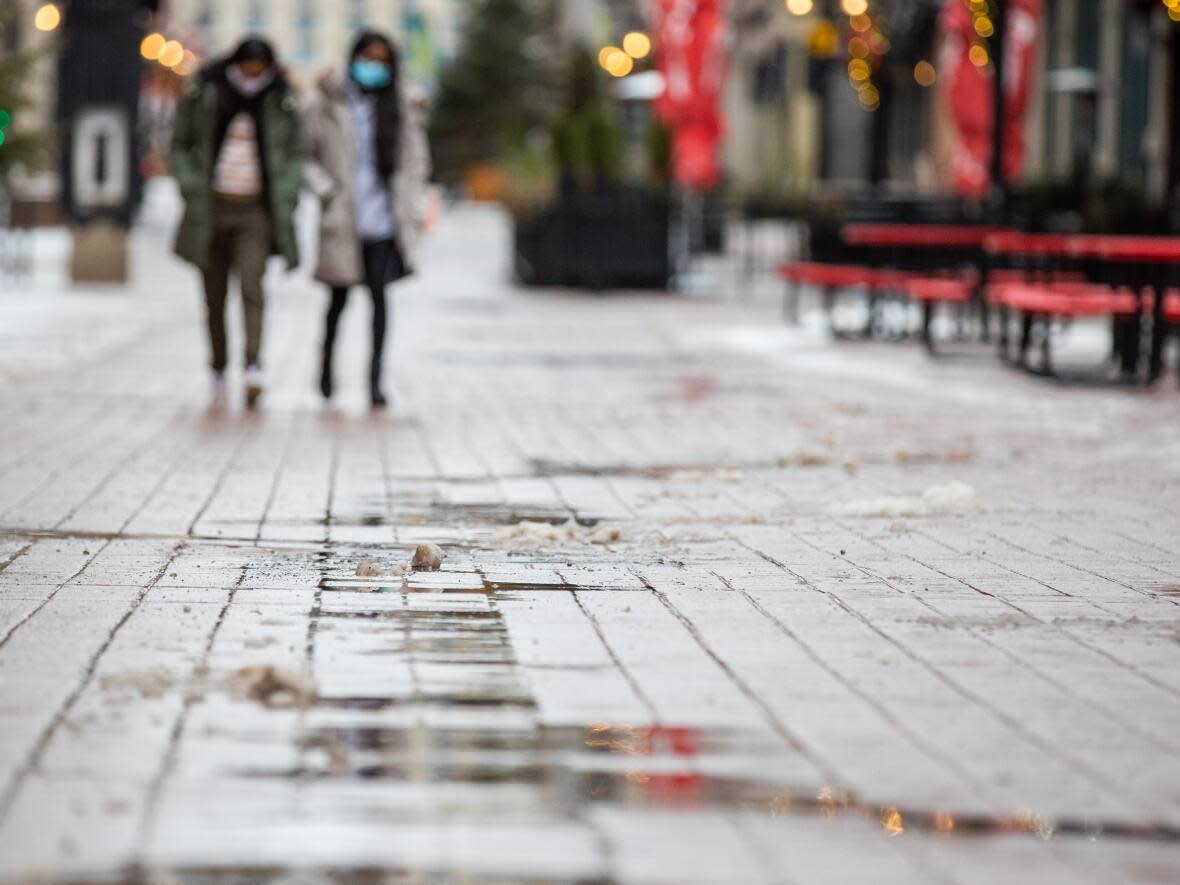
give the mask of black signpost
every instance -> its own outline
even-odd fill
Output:
[[[990,44],[990,55],[993,68],[993,127],[991,169],[992,184],[991,207],[995,224],[1006,224],[1008,219],[1008,185],[1005,175],[1004,154],[1006,106],[1005,88],[1007,39],[1008,0],[993,0],[992,13],[994,32]]]
[[[140,0],[74,0],[64,5],[58,73],[58,114],[61,136],[62,205],[66,215],[75,224],[71,273],[76,282],[125,282],[127,278],[127,231],[140,195],[137,131],[141,68],[139,49],[147,16],[157,3]]]

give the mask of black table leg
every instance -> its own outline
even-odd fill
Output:
[[[1052,356],[1052,343],[1053,317],[1046,314],[1043,320],[1041,347],[1042,355],[1041,370],[1044,375],[1050,377],[1055,375]]]
[[[998,310],[999,322],[1000,323],[999,330],[998,347],[1001,359],[1006,362],[1010,361],[1011,356],[1010,351],[1009,329],[1010,319],[1009,309],[1005,306],[1001,305]]]
[[[1114,318],[1115,346],[1120,363],[1120,374],[1124,380],[1134,379],[1138,372],[1141,361],[1142,318],[1140,312],[1132,316]]]
[[[1031,343],[1033,327],[1033,316],[1026,312],[1021,314],[1021,335],[1019,344],[1018,361],[1021,366],[1027,367],[1028,363],[1027,354]]]
[[[932,328],[934,309],[934,303],[931,301],[923,301],[922,306],[923,315],[922,320],[922,337],[923,343],[927,351],[932,355],[935,353]]]
[[[1154,301],[1152,311],[1152,330],[1148,372],[1148,383],[1156,383],[1162,371],[1164,347],[1166,337],[1165,306],[1166,286],[1157,285],[1153,287]]]

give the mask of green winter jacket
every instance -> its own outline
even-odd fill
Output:
[[[219,86],[214,75],[207,71],[193,78],[176,112],[171,153],[171,168],[185,202],[185,211],[176,240],[175,251],[184,260],[202,268],[207,264],[213,233],[214,194],[212,188]],[[261,120],[264,133],[264,158],[272,231],[272,254],[281,255],[292,269],[300,263],[293,216],[299,199],[302,178],[298,108],[294,93],[282,80],[262,98]]]

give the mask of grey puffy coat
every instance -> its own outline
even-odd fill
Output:
[[[303,131],[304,183],[321,202],[318,260],[314,278],[331,286],[350,286],[364,283],[364,273],[361,244],[356,228],[354,198],[355,128],[344,81],[337,75],[322,78],[316,93],[305,111]],[[419,243],[428,208],[429,195],[428,184],[431,167],[428,144],[418,112],[413,108],[403,89],[400,96],[403,122],[399,146],[400,153],[391,185],[395,237],[407,270],[415,270]]]

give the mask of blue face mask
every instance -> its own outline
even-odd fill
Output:
[[[351,77],[364,89],[381,89],[389,85],[392,80],[392,74],[389,66],[383,63],[365,59],[358,59],[351,64]]]

